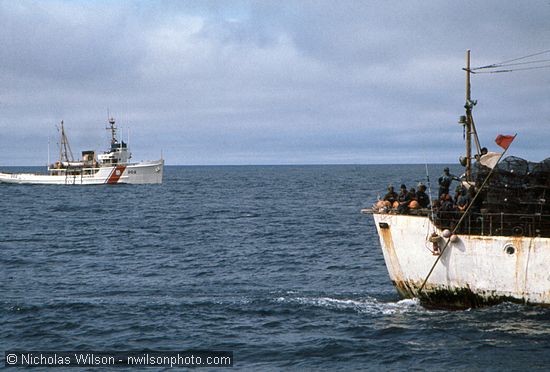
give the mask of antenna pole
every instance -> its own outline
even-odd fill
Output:
[[[59,152],[59,159],[60,165],[63,161],[63,132],[64,134],[63,125],[63,119],[61,122],[60,140],[59,147],[60,154]]]
[[[466,101],[470,101],[471,97],[471,93],[470,76],[470,50],[467,50],[466,61]]]

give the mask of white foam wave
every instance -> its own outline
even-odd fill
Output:
[[[360,313],[379,314],[389,315],[399,313],[422,310],[423,309],[417,299],[406,299],[395,302],[381,302],[374,298],[370,297],[362,299],[343,299],[327,297],[279,297],[275,299],[278,302],[314,306],[322,307],[341,310],[346,310],[351,309]]]

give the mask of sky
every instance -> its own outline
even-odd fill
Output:
[[[122,139],[128,140],[135,161],[158,159],[161,155],[172,165],[455,163],[464,150],[462,127],[456,122],[464,114],[466,49],[471,49],[472,66],[480,66],[550,50],[550,0],[513,2],[505,1],[366,1],[278,0],[184,1],[53,1],[0,0],[0,166],[44,165],[58,154],[58,124],[63,119],[73,152],[108,149],[109,132],[105,130],[108,116],[116,117]],[[478,101],[473,113],[482,145],[496,152],[494,138],[499,134],[519,134],[508,153],[535,161],[550,157],[550,68],[495,74],[472,75],[472,98]],[[542,54],[537,59],[550,59],[550,54]]]

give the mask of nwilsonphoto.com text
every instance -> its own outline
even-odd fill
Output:
[[[101,367],[112,366],[161,367],[233,367],[233,352],[225,351],[200,351],[163,352],[157,351],[129,352],[57,351],[5,351],[4,367],[33,367],[37,366],[44,367]]]

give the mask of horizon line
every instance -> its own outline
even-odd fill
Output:
[[[457,163],[439,162],[430,163],[424,162],[412,162],[410,163],[280,163],[274,164],[276,163],[238,164],[165,164],[165,166],[198,167],[206,167],[210,166],[215,167],[228,166],[228,167],[251,166],[336,166],[340,165],[343,166],[366,165],[439,165],[454,165],[461,166]],[[6,168],[29,167],[47,167],[47,165],[0,165],[0,168],[6,167]]]

